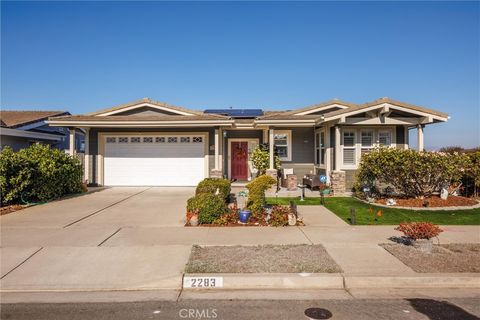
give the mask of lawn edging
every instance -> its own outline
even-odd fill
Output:
[[[410,210],[415,211],[442,211],[463,210],[469,210],[473,209],[480,208],[480,202],[477,201],[477,204],[470,206],[458,206],[436,207],[416,207],[394,206],[390,206],[373,202],[369,202],[363,199],[354,196],[351,197],[369,205],[387,208],[398,209]]]
[[[183,290],[211,290],[278,289],[340,289],[344,290],[353,289],[383,289],[396,288],[400,289],[441,288],[480,288],[480,274],[472,273],[440,273],[390,276],[375,276],[347,275],[340,273],[275,273],[267,274],[263,273],[253,274],[209,273],[194,273],[190,274],[186,273],[183,275],[182,284]],[[211,278],[220,277],[224,280],[221,287],[199,287],[194,288],[186,286],[185,279],[189,277]]]

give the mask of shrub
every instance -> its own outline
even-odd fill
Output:
[[[259,144],[253,151],[251,155],[251,159],[253,166],[258,170],[257,177],[265,174],[267,169],[269,169],[270,162],[269,149],[269,144]],[[275,169],[279,169],[281,165],[280,159],[275,152],[274,159],[274,165]]]
[[[409,238],[413,240],[422,239],[430,239],[439,235],[443,230],[438,227],[439,226],[428,222],[412,222],[410,223],[402,223],[394,229],[405,234]]]
[[[5,147],[0,154],[0,196],[3,204],[26,202],[47,201],[72,193],[77,193],[82,191],[82,167],[79,160],[70,156],[64,152],[56,149],[52,149],[47,145],[34,144],[34,145],[14,153],[11,148]]]
[[[213,221],[213,224],[218,225],[224,225],[233,224],[237,223],[238,219],[238,215],[237,210],[236,208],[230,208],[226,213],[222,215],[218,218]]]
[[[288,216],[291,212],[291,211],[290,207],[286,206],[274,205],[270,214],[270,218],[268,221],[269,225],[275,227],[285,226],[288,225]]]
[[[273,177],[265,175],[261,175],[253,180],[253,181],[246,185],[246,188],[249,190],[247,207],[251,210],[254,215],[262,212],[265,201],[265,191],[267,190],[277,183],[277,182]]]
[[[230,195],[231,189],[231,185],[230,181],[226,179],[216,178],[207,178],[203,180],[197,185],[196,191],[196,195],[203,193],[208,193],[215,194],[219,189],[219,193],[225,200]]]
[[[448,154],[436,152],[418,152],[414,150],[409,150],[390,148],[378,148],[367,154],[363,155],[356,178],[355,189],[360,191],[364,185],[374,189],[376,183],[385,183],[391,185],[399,192],[408,197],[420,198],[427,197],[440,190],[443,185],[454,183],[460,181],[468,161],[467,156],[462,154]]]
[[[471,182],[471,186],[473,186],[471,195],[472,193],[475,197],[477,194],[479,188],[480,190],[480,151],[476,151],[476,152],[469,153],[466,155],[468,159],[468,163],[466,167],[464,181],[465,179],[467,183],[465,183],[468,187],[468,180],[472,181]]]
[[[227,208],[224,198],[223,200],[220,196],[209,193],[201,193],[187,200],[187,212],[193,212],[198,213],[198,219],[200,224],[211,223],[215,220],[221,216],[226,213]]]

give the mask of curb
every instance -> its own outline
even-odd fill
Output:
[[[403,276],[369,276],[353,275],[351,276],[339,273],[301,273],[297,274],[285,273],[275,273],[271,274],[184,274],[183,281],[183,290],[203,290],[230,289],[235,290],[242,289],[341,289],[345,290],[352,289],[377,289],[396,288],[401,289],[414,288],[418,289],[423,288],[427,289],[436,288],[480,288],[480,274],[467,273],[463,274],[423,274]],[[207,279],[207,285],[202,283],[198,285],[198,279]],[[194,287],[192,285],[192,279],[196,279]],[[212,280],[215,279],[215,285],[211,286]]]

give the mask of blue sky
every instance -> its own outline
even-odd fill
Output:
[[[447,112],[453,117],[448,123],[430,126],[425,129],[427,147],[434,148],[446,145],[480,146],[480,66],[479,61],[480,5],[476,2],[163,2],[1,2],[1,107],[11,109],[66,109],[75,114],[83,113],[146,97],[194,109],[234,107],[276,109],[303,107],[335,98],[357,103],[362,103],[386,96],[399,100]]]

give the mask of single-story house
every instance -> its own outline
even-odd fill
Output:
[[[25,148],[35,143],[48,144],[55,148],[63,150],[70,150],[70,145],[69,132],[68,128],[60,127],[51,127],[45,122],[49,117],[66,116],[71,114],[66,111],[31,111],[9,110],[0,110],[0,147],[10,146],[15,151]],[[79,130],[75,135],[76,150],[83,151],[84,136],[83,132]]]
[[[416,129],[418,134],[418,149],[423,150],[423,132],[425,125],[448,121],[449,116],[441,112],[385,98],[364,104],[356,104],[335,100],[295,110],[281,111],[264,111],[260,109],[237,109],[194,111],[145,98],[141,100],[84,115],[63,116],[49,119],[48,124],[55,127],[69,127],[73,135],[78,128],[86,131],[85,157],[85,176],[89,184],[111,186],[193,186],[206,177],[225,177],[242,181],[251,180],[252,170],[248,157],[257,144],[269,143],[271,169],[275,150],[281,158],[283,168],[292,168],[300,178],[307,173],[324,173],[332,184],[346,185],[347,190],[353,182],[353,175],[359,164],[362,155],[379,145],[401,148],[409,148],[409,129]],[[275,170],[268,170],[268,174],[274,174]]]

